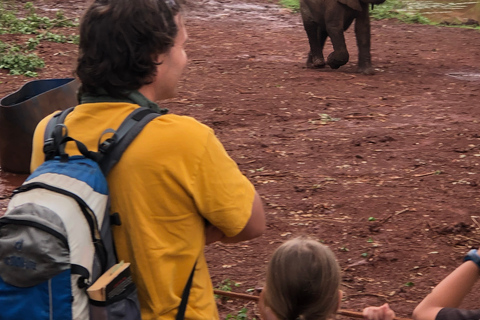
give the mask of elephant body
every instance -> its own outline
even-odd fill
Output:
[[[355,19],[355,32],[358,50],[358,67],[357,71],[364,74],[373,74],[374,70],[371,64],[370,43],[370,27],[369,4],[382,4],[385,0],[300,0],[300,10],[304,27],[308,37],[310,48],[306,64],[308,68],[323,68],[327,63],[331,68],[336,69],[348,62],[349,58],[349,54],[346,47],[344,33]],[[327,37],[330,37],[334,50],[327,58],[326,62],[323,55],[323,49]]]

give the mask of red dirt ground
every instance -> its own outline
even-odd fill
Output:
[[[480,210],[480,108],[480,32],[468,29],[402,24],[394,20],[372,21],[372,54],[377,73],[373,77],[356,74],[356,47],[352,27],[346,35],[352,61],[339,69],[308,70],[304,66],[309,45],[299,15],[278,7],[268,0],[247,0],[241,3],[233,0],[189,0],[187,14],[189,68],[181,82],[179,98],[161,104],[175,113],[193,116],[213,128],[241,169],[253,182],[264,201],[268,223],[266,235],[252,241],[236,245],[213,244],[206,249],[214,285],[219,286],[226,278],[239,284],[231,289],[242,293],[263,284],[266,264],[272,251],[283,241],[301,235],[309,235],[322,240],[333,249],[343,270],[344,308],[359,311],[365,306],[389,303],[400,317],[410,317],[414,308],[435,284],[460,264],[465,253],[471,248],[479,246]],[[42,43],[37,52],[46,62],[46,68],[39,72],[39,78],[70,77],[75,62],[76,48],[73,44]],[[59,8],[64,10],[67,17],[79,16],[87,5],[85,0],[38,0],[39,14],[51,14],[46,9]],[[245,305],[250,318],[259,316],[255,303],[239,300],[218,300],[221,316],[234,315]],[[10,94],[31,78],[7,75],[7,70],[0,70],[0,97]],[[4,210],[10,191],[25,177],[0,173],[0,210]],[[471,295],[465,301],[464,307],[478,307],[477,296]],[[21,37],[3,34],[0,40],[13,41]]]

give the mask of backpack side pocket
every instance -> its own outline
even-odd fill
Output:
[[[132,286],[123,293],[110,300],[102,302],[90,299],[90,310],[91,320],[141,320],[140,308],[137,295],[137,290],[135,286]]]
[[[47,208],[35,204],[27,203],[15,208],[0,220],[0,280],[0,319],[31,320],[33,315],[40,320],[55,320],[72,319],[72,307],[71,276],[69,247],[65,229],[61,220],[54,212]]]

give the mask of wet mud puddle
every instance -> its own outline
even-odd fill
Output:
[[[407,7],[398,11],[404,11],[412,14],[419,13],[426,17],[432,21],[437,22],[464,23],[470,20],[480,22],[480,1],[464,0],[437,0],[433,1],[427,0],[403,0]]]
[[[449,73],[446,75],[453,77],[457,79],[469,81],[480,81],[480,73],[462,72],[452,72],[454,73]]]
[[[215,0],[198,0],[190,5],[192,9],[188,11],[187,18],[189,19],[206,21],[227,19],[231,21],[254,22],[259,25],[264,24],[268,24],[269,28],[279,28],[292,27],[291,19],[288,23],[287,21],[291,14],[289,10],[275,4],[261,5],[241,2],[233,0],[223,0],[219,1]],[[301,21],[299,17],[298,23],[301,27]]]

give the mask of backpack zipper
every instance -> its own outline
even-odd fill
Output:
[[[14,195],[15,194],[28,191],[34,189],[40,188],[68,196],[77,202],[90,228],[92,241],[99,258],[101,267],[102,269],[102,273],[107,270],[107,253],[105,247],[101,238],[100,233],[98,226],[98,222],[95,215],[93,211],[83,199],[74,193],[68,191],[63,189],[40,182],[32,182],[23,185],[13,191]]]
[[[25,220],[15,219],[7,217],[3,217],[0,221],[0,227],[1,227],[8,224],[16,225],[20,225],[32,227],[39,229],[52,235],[61,241],[68,250],[69,250],[68,240],[64,235],[57,231],[40,223],[28,220]]]

